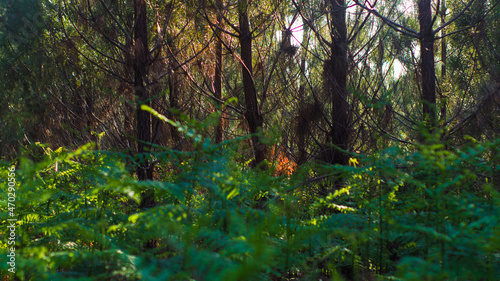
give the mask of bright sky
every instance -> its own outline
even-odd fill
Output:
[[[303,25],[302,21],[300,17],[298,17],[295,21],[291,27],[292,34],[293,36],[291,44],[297,46],[299,46],[303,39]]]

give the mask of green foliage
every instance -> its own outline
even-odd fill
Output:
[[[0,102],[4,105],[0,110],[0,127],[3,133],[0,142],[0,154],[5,155],[13,155],[20,140],[30,137],[32,123],[43,114],[46,110],[47,97],[43,89],[45,80],[41,72],[41,65],[48,61],[40,35],[44,32],[44,20],[40,12],[40,2],[32,0],[20,0],[18,1],[1,1],[0,6],[1,15],[0,32],[0,87],[2,91]]]
[[[0,160],[8,162],[0,163],[0,219],[5,226],[9,220],[7,190],[9,167],[16,166],[16,278],[23,280],[446,280],[500,280],[500,153],[498,137],[498,30],[500,5],[478,0],[435,38],[448,33],[440,47],[435,41],[438,71],[438,99],[443,137],[422,133],[419,61],[417,41],[390,28],[351,3],[348,11],[349,54],[348,85],[350,151],[362,151],[367,154],[351,154],[348,167],[312,163],[324,146],[326,132],[337,122],[325,86],[324,63],[332,54],[329,10],[324,1],[260,1],[240,1],[215,10],[215,1],[148,1],[149,60],[146,86],[152,107],[142,107],[160,121],[151,125],[152,144],[146,154],[154,168],[154,181],[137,181],[134,172],[138,165],[134,152],[136,139],[134,91],[134,1],[72,1],[10,0],[0,2],[0,104]],[[264,123],[258,132],[261,143],[269,146],[272,155],[257,169],[251,169],[252,147],[245,112],[238,41],[238,11],[247,10],[252,31],[253,78]],[[412,1],[384,1],[373,8],[402,25],[418,30],[416,7],[404,7]],[[290,53],[283,52],[282,35],[292,18],[302,22],[293,34],[302,37],[302,45]],[[214,99],[216,44],[222,42],[222,96]],[[463,12],[464,2],[447,0],[444,22]],[[138,208],[144,190],[154,190],[156,206],[148,209]],[[211,140],[220,121],[225,141],[216,145]],[[1,280],[13,280],[4,261],[0,266]],[[7,255],[7,240],[1,239],[0,255]],[[298,154],[306,163],[294,170]],[[1,227],[0,237],[8,237],[8,228]],[[393,71],[400,63],[401,73]]]
[[[371,280],[375,279],[420,280],[496,280],[500,277],[499,188],[496,175],[500,172],[499,142],[487,143],[473,142],[463,149],[445,149],[444,145],[434,142],[421,146],[413,153],[397,148],[389,148],[372,155],[353,155],[348,166],[305,165],[289,178],[272,176],[270,171],[252,170],[236,162],[239,141],[227,141],[221,144],[212,144],[202,131],[212,122],[171,121],[149,108],[145,108],[158,117],[171,123],[197,144],[193,151],[183,152],[164,149],[150,155],[157,163],[158,181],[137,181],[127,168],[134,160],[127,155],[96,150],[93,143],[72,151],[62,148],[54,151],[40,144],[28,148],[16,164],[17,192],[17,276],[22,280],[309,280]],[[159,205],[149,209],[138,209],[140,194],[144,189],[155,189]],[[13,163],[3,163],[1,172],[2,186],[6,186],[7,170]],[[7,222],[7,200],[2,198],[1,221]],[[328,196],[318,195],[317,190],[330,190]],[[320,175],[330,175],[330,179],[316,180]],[[343,177],[344,183],[339,186],[338,175]],[[3,262],[1,270],[4,275],[7,268]],[[6,256],[4,241],[1,256]]]

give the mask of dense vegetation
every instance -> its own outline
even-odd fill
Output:
[[[0,100],[0,161],[1,280],[500,280],[500,56],[500,2],[483,0],[462,1],[446,0],[377,1],[311,0],[274,1],[262,0],[197,1],[123,0],[0,0]],[[8,263],[14,252],[15,266]]]

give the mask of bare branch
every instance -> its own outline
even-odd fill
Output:
[[[129,40],[130,39],[132,38],[128,32],[126,30],[120,23],[116,18],[113,13],[112,13],[108,7],[104,2],[103,0],[99,0],[105,9],[106,11],[110,16],[113,20],[123,32]],[[90,10],[90,7],[89,8]]]
[[[316,37],[317,38],[318,38],[321,43],[325,44],[329,47],[331,47],[331,43],[320,34],[320,32],[318,32],[313,24],[303,15],[302,10],[299,6],[295,0],[292,0],[292,2],[297,10],[302,19],[303,22],[312,30]],[[319,57],[312,53],[310,53],[314,56],[319,59],[323,61],[323,59],[319,58]],[[302,42],[301,45],[302,47]]]
[[[437,19],[439,14],[441,13],[441,1],[439,0],[437,0],[436,9],[436,11],[432,20],[432,22],[431,26],[433,26]],[[444,10],[443,13],[445,12]]]
[[[285,45],[287,38],[285,37],[286,38],[282,38],[282,41],[280,45],[280,50],[279,48],[278,53],[275,58],[272,65],[268,75],[264,79],[264,85],[262,93],[262,97],[261,102],[260,109],[262,112],[263,102],[264,101],[267,94],[271,79],[277,64],[282,53],[283,53],[282,50]],[[292,20],[287,29],[288,30],[290,30],[298,15],[297,11],[294,15]]]
[[[445,34],[435,38],[435,40],[441,39],[446,37],[452,35],[456,34],[474,27],[486,18],[486,17],[496,6],[500,4],[500,0],[498,1],[496,1],[495,4],[492,5],[488,11],[486,11],[482,17],[472,24],[468,26],[452,32]]]
[[[436,34],[441,30],[455,21],[465,13],[470,7],[474,2],[476,0],[471,0],[460,12],[447,22],[442,25],[433,31],[434,34]]]
[[[382,15],[376,10],[372,8],[367,7],[359,2],[359,0],[354,0],[355,3],[362,8],[368,12],[374,15],[379,18],[393,29],[396,31],[408,36],[415,38],[420,38],[420,34],[416,31],[410,28],[409,28],[397,23],[390,19]]]
[[[181,68],[191,82],[195,85],[197,89],[201,91],[201,93],[207,97],[208,97],[219,103],[224,103],[224,101],[216,97],[211,93],[208,93],[206,89],[197,83],[195,80],[188,71],[186,67],[185,66],[181,67]],[[244,110],[240,109],[235,107],[230,104],[227,104],[227,108],[228,107],[232,109],[236,112],[240,114],[244,114]]]
[[[131,83],[133,82],[119,75],[113,71],[109,69],[104,67],[98,63],[93,60],[82,52],[80,49],[75,46],[75,48],[79,54],[92,64],[110,74],[115,77],[119,80],[126,83]],[[87,43],[87,45],[99,54],[106,58],[108,58],[116,62],[120,63],[125,64],[125,62],[115,59],[104,54],[96,49],[78,29],[74,24],[70,21],[79,34],[82,39]],[[66,29],[63,29],[63,32],[66,38],[71,41],[70,36],[67,34]]]

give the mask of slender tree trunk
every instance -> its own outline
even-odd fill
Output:
[[[384,89],[384,73],[383,69],[384,57],[385,46],[384,45],[384,40],[381,36],[379,39],[378,48],[378,58],[377,65],[378,75],[381,85],[381,89]]]
[[[446,38],[442,38],[441,41],[441,59],[442,63],[441,68],[441,77],[442,83],[444,83],[446,78],[446,74],[447,50]],[[441,90],[440,97],[441,106],[440,113],[440,119],[444,122],[446,122],[446,117],[447,105],[446,94],[445,96]],[[441,9],[440,7],[441,15],[441,24],[444,24],[446,21],[446,0],[441,0]],[[444,34],[444,30],[441,30],[441,34]]]
[[[146,5],[145,0],[135,0],[134,5],[135,24],[134,29],[134,37],[135,41],[134,50],[134,61],[133,65],[134,75],[134,93],[136,97],[137,138],[138,142],[137,147],[139,163],[137,169],[137,175],[139,180],[151,180],[153,177],[153,169],[146,156],[150,149],[151,135],[151,117],[149,113],[141,109],[141,105],[150,105],[148,91],[146,87],[147,71],[149,64],[148,51],[147,22]],[[155,205],[154,190],[147,190],[142,195],[140,206],[142,208],[147,208]]]
[[[179,96],[180,98],[180,91],[178,70],[172,70],[168,76],[169,102],[169,110],[167,116],[169,119],[174,120],[177,118],[174,113],[172,109],[180,109]],[[175,145],[181,141],[181,138],[178,132],[176,127],[169,124],[168,127],[170,131],[170,136],[172,141]],[[169,64],[171,69],[177,69],[178,64],[175,58],[173,57],[175,52],[172,45],[170,48],[169,55],[171,60]],[[169,45],[171,44],[169,41]]]
[[[420,50],[421,62],[422,90],[423,110],[423,120],[427,123],[427,127],[432,131],[436,128],[436,95],[435,74],[434,51],[434,36],[432,28],[432,19],[431,0],[419,0],[418,5],[418,18],[420,26],[420,38],[421,52]]]
[[[297,125],[296,132],[298,140],[297,147],[298,145],[298,159],[297,164],[301,165],[302,164],[306,163],[307,158],[306,149],[306,136],[308,132],[308,122],[306,122],[306,117],[301,114],[304,108],[305,102],[305,87],[306,87],[304,75],[305,75],[305,62],[306,52],[303,53],[300,66],[303,73],[301,76],[301,80],[299,90],[299,121]]]
[[[255,160],[254,165],[256,166],[266,159],[267,146],[261,142],[259,136],[256,135],[263,125],[263,118],[259,110],[255,85],[253,78],[252,61],[252,35],[250,29],[248,15],[248,4],[247,0],[240,0],[238,8],[239,10],[239,24],[240,30],[239,39],[241,47],[242,72],[245,97],[245,103],[246,107],[245,116],[248,123],[250,132],[252,135],[252,142]]]
[[[309,134],[309,124],[306,118],[308,118],[301,113],[304,111],[304,107],[306,103],[306,87],[307,83],[306,72],[306,65],[307,51],[303,51],[301,55],[300,68],[302,73],[300,77],[299,96],[299,121],[297,125],[296,132],[298,140],[297,142],[298,150],[298,157],[297,164],[300,165],[306,163],[307,159],[306,144],[307,135]],[[304,50],[308,50],[309,40],[309,26],[305,23],[303,29]]]
[[[346,15],[345,0],[330,0],[331,9],[330,18],[331,24],[330,29],[332,41],[330,52],[330,59],[325,62],[324,69],[324,76],[325,90],[331,99],[332,104],[331,121],[332,127],[328,137],[329,141],[332,145],[344,150],[348,150],[349,120],[349,106],[347,100],[347,71],[348,67],[347,50],[347,38]],[[343,165],[347,164],[348,157],[345,153],[333,147],[326,147],[324,150],[323,160],[332,164],[339,164]]]
[[[175,121],[177,117],[176,117],[173,109],[181,110],[180,104],[181,90],[181,86],[179,74],[182,70],[179,66],[176,56],[177,51],[176,46],[174,40],[176,38],[167,33],[166,36],[166,42],[165,50],[167,55],[168,61],[168,65],[169,73],[167,77],[168,97],[168,110],[165,115],[171,120]],[[166,124],[171,143],[177,147],[181,139],[180,135],[176,127],[170,124]],[[166,7],[165,14],[169,22],[175,9],[174,8],[172,2],[169,2]],[[182,149],[181,146],[177,148]]]
[[[218,125],[216,129],[215,140],[217,144],[223,141],[223,133],[224,129],[223,124],[224,112],[222,100],[222,68],[223,64],[222,49],[222,32],[219,30],[222,29],[222,0],[217,0],[216,5],[217,18],[217,22],[219,26],[216,31],[217,35],[215,50],[215,57],[216,65],[215,63],[214,84],[214,88],[215,96],[220,102],[218,103],[222,112]]]

